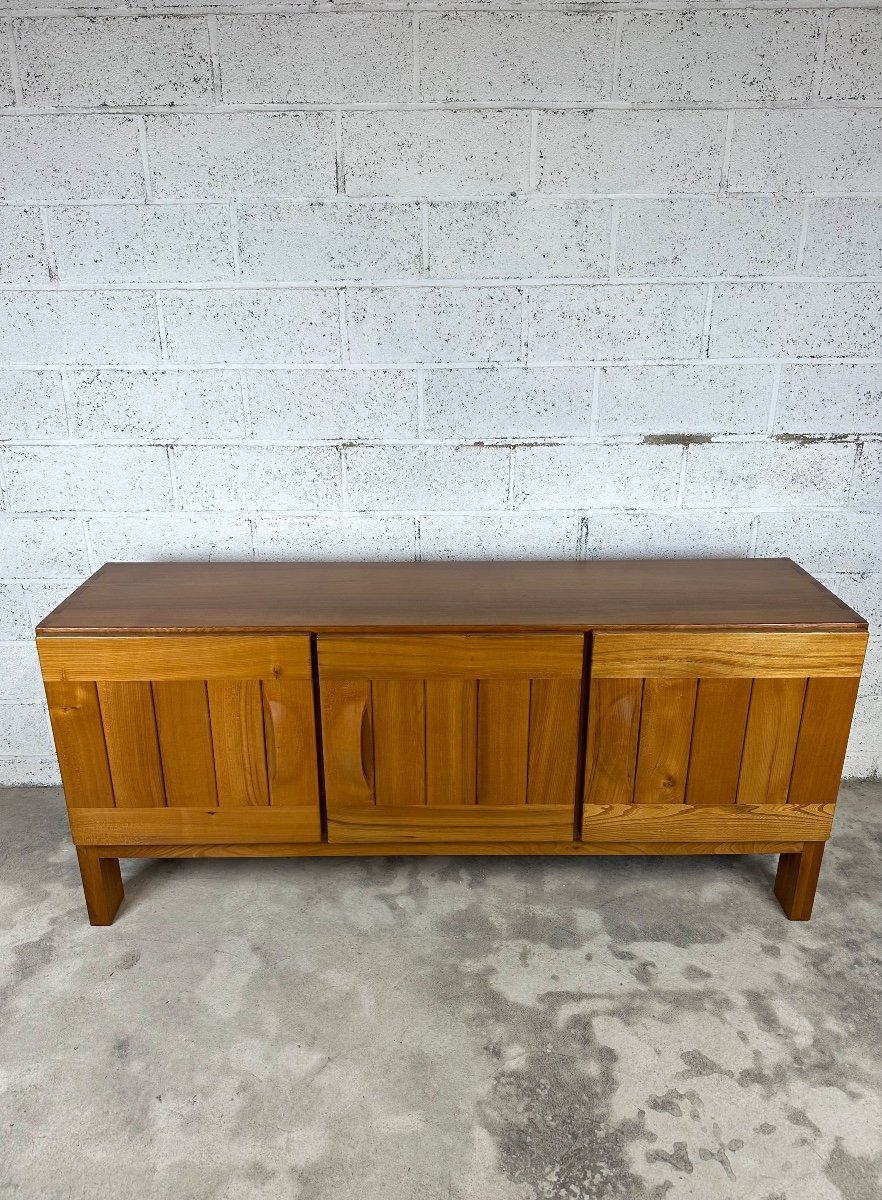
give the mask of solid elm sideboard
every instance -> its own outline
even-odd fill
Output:
[[[793,562],[746,560],[384,564],[198,563],[105,565],[38,626],[37,640],[70,822],[91,922],[111,924],[123,896],[118,858],[246,855],[780,853],[775,892],[790,919],[809,918],[824,846],[830,831],[867,637],[866,622]]]

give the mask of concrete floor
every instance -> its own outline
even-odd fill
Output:
[[[844,791],[811,923],[788,924],[771,894],[774,858],[128,861],[127,898],[113,928],[88,927],[59,790],[0,791],[0,1197],[21,1200],[534,1200],[878,1200],[882,1193],[882,838],[882,784],[851,784]]]

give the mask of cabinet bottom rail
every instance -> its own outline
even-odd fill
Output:
[[[356,844],[237,843],[76,846],[77,855],[90,923],[94,926],[111,926],[125,895],[119,863],[119,858],[284,857],[424,856],[541,855],[549,856],[674,855],[780,854],[774,893],[789,920],[809,920],[825,845],[824,841],[796,843],[766,842],[604,843],[420,844],[410,845],[403,851],[400,843]]]

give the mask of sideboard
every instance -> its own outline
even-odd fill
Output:
[[[461,563],[135,563],[104,566],[38,625],[37,642],[71,828],[92,924],[111,924],[123,896],[119,857],[444,854],[780,854],[774,892],[790,919],[808,919],[831,825],[867,638],[867,622],[789,559],[742,560]]]

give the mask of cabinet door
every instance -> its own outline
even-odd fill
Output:
[[[38,646],[74,841],[83,845],[199,844],[319,841],[321,836],[310,646],[308,636],[166,636],[41,638]]]
[[[332,842],[372,842],[471,843],[572,841],[574,829],[583,647],[582,635],[426,635],[318,637],[318,654],[328,838]]]
[[[866,642],[864,633],[736,633],[598,634],[593,640],[587,721],[587,737],[582,840],[597,842],[771,842],[777,840],[821,840],[829,835]]]

